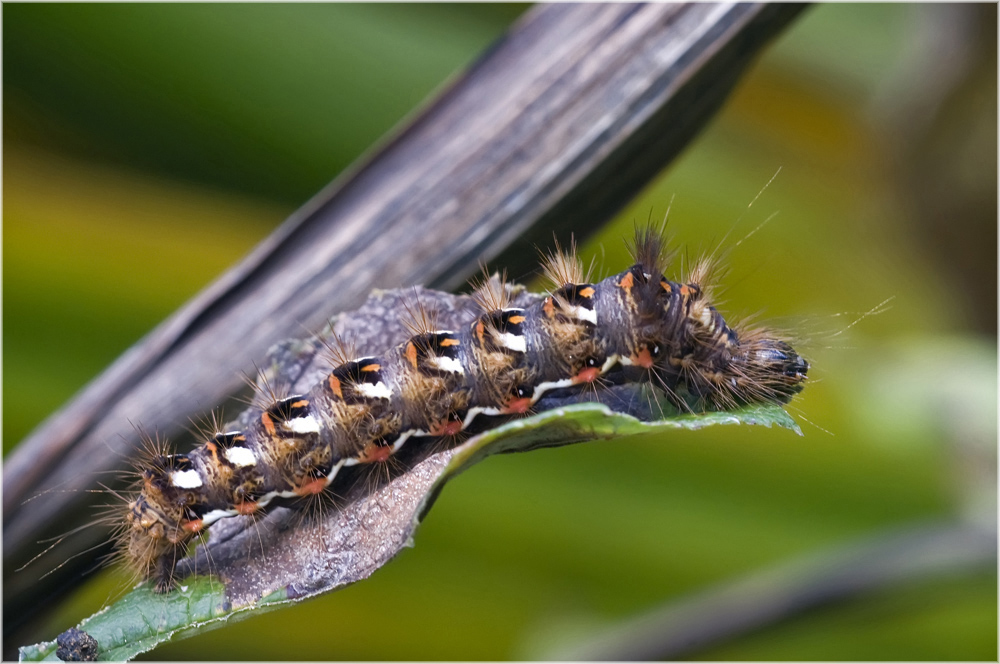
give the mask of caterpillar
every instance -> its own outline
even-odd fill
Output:
[[[438,329],[424,311],[411,315],[408,338],[378,354],[355,357],[336,338],[330,347],[330,369],[305,393],[280,395],[265,385],[262,400],[240,418],[239,428],[212,427],[196,449],[182,454],[155,448],[138,468],[138,484],[127,498],[118,533],[118,555],[140,578],[152,580],[156,592],[165,593],[175,587],[177,562],[184,558],[193,540],[223,518],[260,514],[271,508],[325,494],[340,495],[359,469],[381,467],[402,453],[429,452],[459,441],[470,433],[529,413],[554,396],[587,400],[600,389],[639,384],[652,385],[676,409],[693,413],[763,402],[786,403],[803,388],[809,365],[784,338],[765,329],[731,326],[711,302],[708,261],[699,262],[682,281],[670,281],[663,272],[669,260],[659,228],[637,229],[630,248],[634,264],[624,271],[594,283],[574,252],[557,248],[544,258],[542,269],[552,288],[539,296],[511,286],[496,276],[480,281],[472,298],[474,309],[455,312],[451,329]]]

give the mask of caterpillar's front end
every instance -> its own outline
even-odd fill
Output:
[[[793,396],[802,391],[810,367],[808,361],[796,352],[791,345],[783,340],[762,336],[746,344],[740,363],[748,374],[755,377],[758,383],[757,389],[769,400],[784,403],[789,402]]]

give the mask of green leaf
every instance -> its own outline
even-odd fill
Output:
[[[678,416],[647,423],[598,403],[578,403],[555,408],[484,432],[451,449],[432,454],[396,477],[316,522],[301,518],[295,510],[279,509],[264,519],[277,529],[269,542],[259,542],[258,530],[235,518],[215,525],[208,544],[199,547],[196,555],[179,566],[180,572],[211,568],[212,576],[192,576],[178,589],[164,595],[154,594],[148,584],[140,585],[112,605],[85,620],[78,626],[97,640],[100,660],[128,660],[166,641],[207,631],[232,620],[336,589],[365,578],[411,543],[413,534],[447,481],[486,456],[644,433],[659,433],[680,429],[694,430],[721,424],[777,425],[801,433],[793,419],[777,405],[756,405],[733,411]],[[54,641],[20,648],[21,658],[26,661],[56,661]],[[248,543],[260,547],[260,555],[247,556]]]

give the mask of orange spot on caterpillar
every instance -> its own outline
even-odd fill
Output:
[[[542,309],[546,316],[550,318],[554,317],[555,311],[555,306],[552,298],[550,297],[545,299]]]
[[[381,365],[373,362],[365,365],[360,368],[361,371],[366,372],[376,372],[381,370]]]
[[[333,374],[330,374],[328,378],[328,382],[331,392],[336,396],[341,399],[343,399],[343,395],[341,383],[337,377]]]
[[[582,370],[575,376],[572,379],[575,384],[590,383],[596,380],[600,375],[600,369],[596,367],[589,367]]]
[[[636,365],[646,369],[651,369],[654,365],[654,360],[650,351],[646,345],[642,345],[641,349],[631,355],[631,361]]]
[[[508,319],[511,324],[517,325],[523,323],[526,319],[526,317],[522,315],[516,315],[512,316]]]
[[[665,280],[661,280],[660,284],[662,288],[666,293],[671,294],[672,292],[672,288],[671,284],[667,281]]]
[[[462,431],[462,420],[442,420],[432,425],[429,432],[434,436],[453,436]]]
[[[234,508],[237,513],[243,515],[251,515],[259,509],[259,504],[254,501],[245,501],[240,503],[235,504]]]
[[[697,292],[693,288],[686,284],[681,286],[680,293],[684,296],[689,296]]]
[[[294,409],[308,407],[309,403],[309,399],[303,399],[292,404],[291,403],[291,408],[296,408]]]
[[[439,343],[443,347],[448,347],[452,346],[459,345],[460,341],[454,338],[445,338]]]
[[[408,342],[405,351],[405,356],[409,363],[416,369],[418,365],[417,358],[417,350],[415,344],[411,342]]]
[[[266,430],[269,434],[274,435],[276,432],[275,426],[273,421],[269,414],[266,411],[261,414],[261,421]]]
[[[316,478],[296,488],[294,491],[298,496],[316,495],[324,491],[327,485],[325,478]]]
[[[180,524],[182,530],[192,533],[197,533],[201,531],[204,526],[204,521],[200,519],[185,521]]]
[[[503,414],[524,414],[529,410],[532,404],[532,399],[528,397],[524,397],[522,398],[516,398],[512,399],[506,404],[502,410]]]
[[[596,291],[593,287],[589,287],[589,286],[579,291],[579,295],[585,298],[592,298]]]
[[[618,283],[617,285],[623,289],[627,291],[632,289],[634,285],[634,278],[632,272],[627,272]]]
[[[374,463],[386,461],[392,454],[392,448],[389,446],[381,446],[374,444],[368,444],[359,457],[360,463]]]
[[[475,333],[476,337],[481,345],[484,341],[485,333],[485,326],[484,322],[480,318],[477,322],[475,329]]]

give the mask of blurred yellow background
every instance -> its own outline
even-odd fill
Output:
[[[708,129],[583,251],[609,273],[627,265],[623,241],[633,223],[670,212],[670,231],[692,257],[721,243],[728,251],[721,310],[740,315],[757,313],[798,334],[814,367],[808,387],[791,408],[806,433],[730,428],[582,445],[490,459],[450,484],[416,537],[416,545],[365,582],[321,598],[160,648],[155,659],[491,659],[552,657],[621,620],[760,568],[911,524],[938,519],[996,523],[997,363],[997,165],[996,6],[819,5],[806,11],[761,58]],[[3,446],[9,450],[126,348],[235,261],[489,44],[526,8],[519,5],[3,5],[4,108],[3,181]],[[703,659],[997,659],[997,578],[992,566],[905,584],[835,603],[694,654]],[[48,639],[101,606],[117,581],[105,572],[58,610],[38,640]],[[848,327],[864,312],[892,297],[891,309]]]

